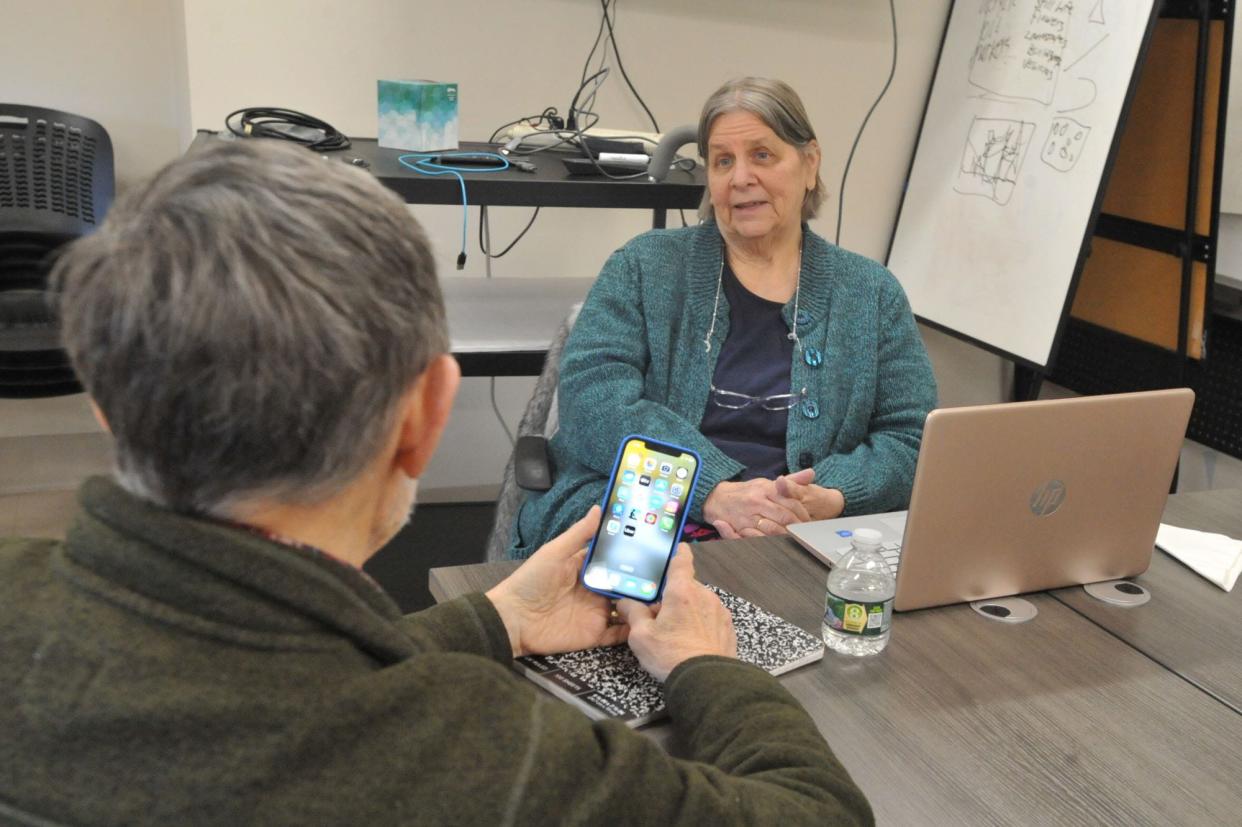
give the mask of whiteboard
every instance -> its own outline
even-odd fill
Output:
[[[923,320],[1008,357],[1047,367],[1077,274],[1086,233],[1099,201],[1103,178],[1142,47],[1154,20],[1152,0],[963,0],[953,5],[887,263],[908,294],[915,314]]]

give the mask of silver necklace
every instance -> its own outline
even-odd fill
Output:
[[[798,262],[797,277],[795,289],[795,302],[793,312],[793,322],[791,332],[786,336],[789,340],[793,341],[797,350],[801,353],[801,346],[797,331],[799,322],[798,317],[798,311],[800,295],[800,283],[802,260],[802,247],[800,243],[798,251]],[[705,352],[710,353],[713,334],[716,323],[719,304],[722,288],[723,270],[725,262],[725,253],[722,247],[722,257],[719,271],[712,316],[709,329],[703,341],[705,346]]]

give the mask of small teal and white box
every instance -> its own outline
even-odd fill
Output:
[[[459,139],[458,84],[421,80],[378,80],[378,146],[417,152],[457,149]]]

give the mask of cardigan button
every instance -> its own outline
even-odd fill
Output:
[[[795,317],[795,323],[798,325],[806,325],[810,320],[809,314],[804,310],[799,310]]]
[[[817,402],[812,399],[805,399],[802,404],[802,411],[805,417],[809,419],[816,419],[819,415],[819,408]]]
[[[813,466],[813,456],[811,452],[807,451],[802,451],[798,457],[798,461],[800,468],[805,469]]]
[[[812,347],[807,347],[804,352],[804,360],[807,365],[813,368],[820,366],[823,361],[823,354],[818,348]]]

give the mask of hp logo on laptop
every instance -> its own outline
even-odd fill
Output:
[[[1066,488],[1060,480],[1051,480],[1035,490],[1030,499],[1030,510],[1038,517],[1050,515],[1056,511],[1065,500]]]

